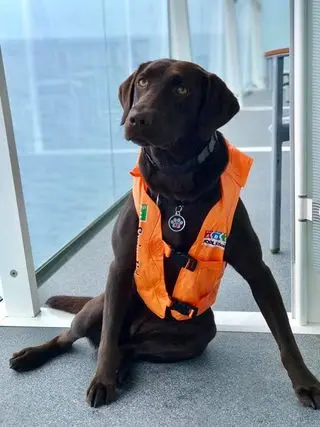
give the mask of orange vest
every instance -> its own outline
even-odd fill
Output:
[[[136,267],[134,275],[137,290],[147,307],[159,317],[164,318],[168,309],[176,320],[184,320],[203,313],[215,302],[221,279],[226,266],[224,259],[224,250],[231,228],[234,214],[239,198],[241,188],[245,185],[253,160],[226,141],[229,154],[229,160],[226,168],[221,177],[221,199],[211,208],[204,221],[196,240],[190,248],[188,255],[197,261],[195,269],[181,268],[173,290],[172,298],[168,295],[164,278],[164,268],[163,257],[169,257],[172,250],[162,238],[161,219],[161,214],[157,204],[147,195],[147,185],[137,165],[131,172],[133,179],[133,194],[135,206],[139,219],[139,224],[136,254]]]

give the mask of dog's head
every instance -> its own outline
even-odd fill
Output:
[[[179,61],[168,59],[164,59],[141,64],[136,71],[127,78],[121,85],[119,89],[119,99],[123,108],[122,124],[125,126],[125,138],[141,146],[150,145],[165,149],[171,147],[180,139],[191,133],[197,133],[203,141],[209,140],[214,131],[228,122],[239,110],[239,105],[237,99],[218,76],[207,72],[199,66],[189,62]]]

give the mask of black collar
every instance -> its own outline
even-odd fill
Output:
[[[149,188],[148,187],[147,192],[148,194],[151,198],[156,204],[159,208],[164,205],[175,207],[179,205],[183,206],[192,205],[201,201],[208,198],[209,197],[216,201],[215,196],[217,194],[217,190],[218,189],[214,188],[203,194],[200,198],[195,201],[175,200],[177,199],[169,198],[165,197],[154,191]]]
[[[215,132],[209,142],[197,156],[189,160],[185,163],[181,165],[171,165],[169,166],[161,165],[154,159],[150,155],[147,150],[143,149],[143,153],[148,161],[154,167],[161,171],[162,173],[172,175],[190,172],[196,169],[198,165],[202,164],[213,152],[215,147],[218,140],[218,134],[219,133]]]

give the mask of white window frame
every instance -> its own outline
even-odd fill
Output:
[[[28,229],[19,168],[8,96],[5,78],[1,49],[0,50],[0,164],[0,273],[2,291],[5,304],[6,314],[11,317],[33,317],[39,313],[40,307]]]

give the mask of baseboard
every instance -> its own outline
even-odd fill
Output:
[[[270,333],[270,331],[265,320],[260,312],[227,311],[214,311],[217,327],[219,331],[234,332],[249,332]],[[293,332],[296,334],[320,334],[320,324],[308,324],[305,326],[300,326],[292,317],[291,312],[287,312]]]
[[[6,316],[5,307],[3,301],[0,305],[0,326],[21,327],[46,327],[65,328],[69,327],[74,316],[74,315],[57,310],[45,307],[41,307],[41,310],[39,315],[35,317],[25,318],[27,317],[10,317]]]
[[[271,333],[261,313],[257,312],[229,311],[214,311],[215,317],[218,330],[224,332],[248,332]],[[0,302],[0,326],[15,327],[46,327],[65,328],[69,327],[74,316],[68,313],[66,313],[46,307],[42,307],[39,315],[33,318],[13,317],[7,317],[5,311],[4,303]],[[291,326],[295,334],[320,334],[320,324],[309,324],[305,326],[300,326],[292,317],[290,311],[288,315]]]

